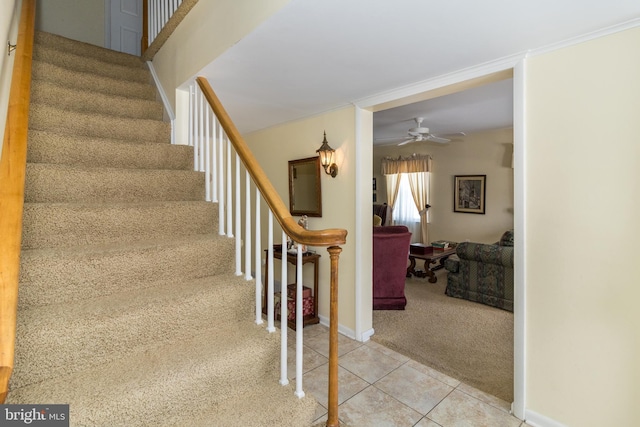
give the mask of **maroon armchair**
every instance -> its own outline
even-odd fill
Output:
[[[404,293],[411,234],[406,226],[389,226],[385,227],[373,227],[373,310],[404,310],[407,301]]]

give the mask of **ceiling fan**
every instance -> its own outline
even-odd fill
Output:
[[[424,117],[415,117],[416,127],[410,128],[408,132],[409,137],[396,145],[400,146],[415,142],[430,141],[438,143],[445,144],[451,141],[450,139],[439,137],[434,135],[429,132],[429,128],[421,126],[423,121],[424,121]],[[396,140],[399,138],[388,138],[392,140],[394,139]]]

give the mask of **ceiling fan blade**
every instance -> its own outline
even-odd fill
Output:
[[[415,139],[413,138],[411,138],[406,140],[402,142],[396,145],[400,146],[408,144],[412,142],[415,142]]]
[[[406,138],[406,136],[398,136],[396,137],[377,138],[373,139],[376,141],[396,141],[401,140]]]
[[[431,141],[444,144],[449,142],[452,140],[448,139],[439,137],[429,134],[431,135],[427,135],[426,139],[430,141]]]

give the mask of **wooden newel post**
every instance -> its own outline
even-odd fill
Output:
[[[326,427],[339,427],[340,423],[338,417],[338,268],[339,256],[342,250],[339,246],[331,246],[327,249],[330,255],[330,320],[329,331],[330,335],[329,342],[329,365],[328,408],[328,417]]]

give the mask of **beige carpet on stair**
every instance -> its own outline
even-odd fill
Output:
[[[278,382],[280,334],[270,334],[254,321],[255,283],[234,275],[234,240],[218,234],[218,206],[204,201],[204,174],[193,170],[193,147],[171,145],[170,124],[163,121],[162,106],[157,100],[148,66],[135,57],[38,31],[35,38],[32,78],[15,360],[7,404],[70,404],[70,426],[191,426],[260,427],[269,425],[295,427],[312,425],[317,403],[313,397],[296,398],[292,384],[283,388]]]
[[[407,279],[405,293],[408,302],[405,311],[374,311],[373,318],[374,333],[373,340],[413,359],[472,386],[508,402],[513,401],[513,313],[481,304],[446,296],[444,292],[446,285],[446,270],[440,270],[437,275],[438,279],[437,283],[429,283],[427,279],[413,278]]]

